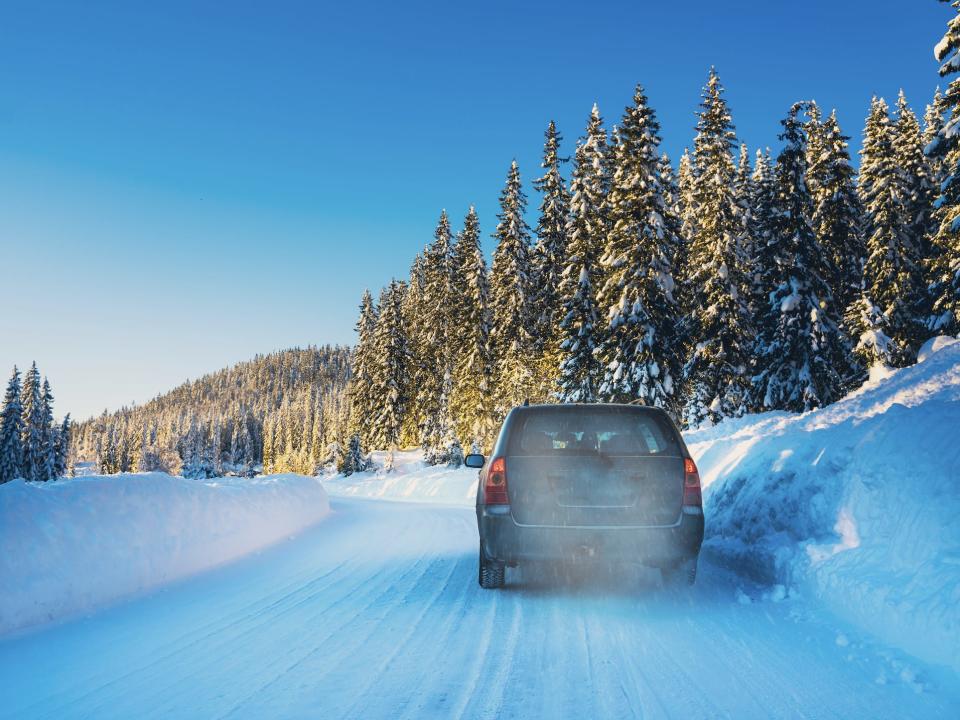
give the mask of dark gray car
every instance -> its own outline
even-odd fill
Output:
[[[466,465],[481,468],[476,507],[479,532],[479,584],[485,588],[503,587],[506,567],[534,560],[577,562],[590,559],[623,560],[660,568],[666,583],[693,584],[704,530],[700,483],[697,469],[670,415],[660,409],[633,405],[564,404],[515,407],[506,417],[488,463],[482,455],[468,455]]]

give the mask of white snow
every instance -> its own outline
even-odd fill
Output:
[[[348,496],[467,506],[473,506],[476,498],[478,471],[463,466],[455,470],[444,465],[430,466],[423,461],[423,451],[415,450],[394,453],[393,468],[390,472],[383,472],[385,452],[375,452],[371,454],[375,470],[346,476],[340,475],[324,478],[324,485],[331,496]]]
[[[933,354],[948,346],[958,342],[958,339],[950,336],[936,336],[926,341],[921,347],[918,352],[917,361],[919,363],[923,362]]]
[[[330,502],[317,479],[288,474],[253,478],[222,478],[207,481],[189,480],[160,473],[81,477],[49,483],[28,483],[18,480],[0,486],[0,634],[85,613],[111,603],[226,562],[293,535],[327,515]]]
[[[476,585],[477,524],[471,508],[335,497],[332,516],[291,541],[88,618],[0,641],[0,720],[96,718],[176,719],[351,718],[624,718],[764,720],[768,718],[954,718],[960,697],[957,677],[884,646],[780,587],[762,591],[703,562],[697,585],[689,594],[661,590],[656,573],[624,568],[510,569],[505,591],[484,591]]]
[[[686,435],[704,481],[707,528],[704,555],[765,583],[778,583],[815,597],[835,613],[920,658],[960,670],[960,343],[935,340],[925,346],[921,363],[906,369],[879,373],[861,389],[832,406],[801,415],[767,413],[724,422]]]

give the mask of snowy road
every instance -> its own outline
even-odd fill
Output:
[[[796,597],[780,602],[756,596],[748,603],[737,581],[704,563],[697,589],[687,598],[662,591],[654,573],[623,581],[606,572],[549,583],[543,575],[517,580],[502,592],[481,591],[476,584],[476,528],[470,509],[345,499],[333,501],[334,515],[305,533],[259,554],[81,620],[0,642],[0,718],[243,718],[564,717],[719,718],[935,718],[960,716],[960,692],[955,675],[925,666],[859,635]]]

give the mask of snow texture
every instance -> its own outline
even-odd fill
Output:
[[[467,506],[473,506],[476,498],[478,470],[463,467],[455,469],[444,466],[429,465],[425,462],[423,450],[394,453],[393,466],[389,473],[383,471],[386,453],[374,451],[371,455],[375,470],[346,476],[340,475],[324,479],[324,485],[331,496],[347,496]]]
[[[0,585],[0,634],[81,614],[229,561],[283,539],[322,519],[330,511],[327,494],[315,478],[288,474],[253,478],[219,478],[202,482],[157,473],[92,476],[47,483],[29,483],[17,480],[0,486]]]
[[[960,669],[960,447],[957,442],[960,425],[960,343],[937,338],[922,348],[920,364],[879,377],[832,406],[800,415],[772,412],[725,422],[686,436],[705,485],[706,556],[766,584],[781,584],[796,592],[814,595],[838,615],[922,659]]]

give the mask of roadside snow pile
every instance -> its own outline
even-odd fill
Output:
[[[0,633],[85,613],[125,596],[141,592],[228,561],[278,541],[322,519],[329,511],[328,497],[317,479],[289,474],[254,478],[219,478],[205,481],[189,480],[160,473],[84,477],[48,483],[11,482],[0,486]]]
[[[371,452],[375,470],[346,476],[338,475],[323,479],[324,485],[332,496],[354,496],[407,501],[472,506],[476,501],[478,470],[464,467],[453,469],[443,465],[431,466],[424,463],[422,450],[394,453],[393,469],[389,472],[383,472],[386,452]]]
[[[926,344],[921,363],[877,379],[828,408],[800,415],[772,412],[731,421],[685,435],[704,481],[707,527],[704,553],[764,582],[819,596],[834,612],[927,661],[946,664],[960,671],[960,344],[948,338]]]

